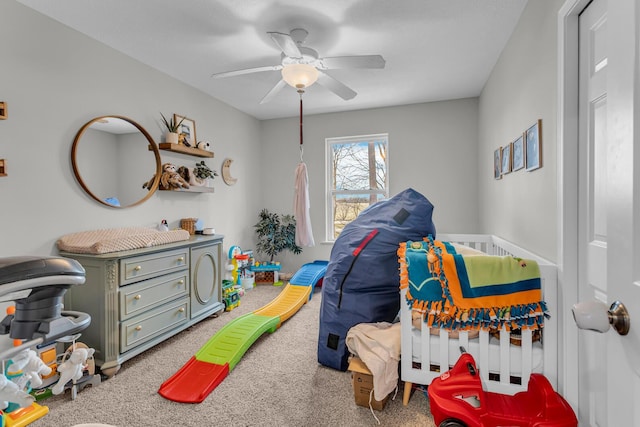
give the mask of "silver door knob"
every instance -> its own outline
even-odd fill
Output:
[[[614,301],[608,309],[606,304],[600,301],[593,300],[593,301],[580,302],[573,305],[572,310],[574,319],[579,329],[591,330],[603,333],[608,331],[611,326],[621,335],[627,335],[630,328],[630,318],[626,307],[619,301]]]

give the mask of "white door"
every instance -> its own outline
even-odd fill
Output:
[[[609,305],[617,299],[626,305],[632,319],[629,335],[621,336],[612,329],[602,335],[591,331],[580,331],[578,341],[579,386],[579,410],[580,426],[640,426],[640,215],[640,186],[634,186],[634,174],[638,176],[635,183],[640,184],[640,146],[634,151],[634,142],[640,143],[640,119],[634,121],[634,112],[640,113],[640,95],[633,92],[640,90],[638,41],[636,37],[640,11],[637,0],[594,0],[580,15],[579,161],[578,224],[579,253],[578,258],[578,300],[583,301],[598,299]]]

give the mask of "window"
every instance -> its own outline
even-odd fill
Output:
[[[336,239],[346,225],[354,219],[367,207],[381,200],[388,198],[388,134],[378,134],[352,137],[332,138],[326,138],[327,180],[327,240],[332,241]]]

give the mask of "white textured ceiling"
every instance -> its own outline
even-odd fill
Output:
[[[316,83],[304,93],[305,114],[344,111],[478,96],[521,14],[528,0],[181,0],[17,0],[22,3],[91,37],[259,119],[298,116],[299,96],[293,88],[287,86],[265,105],[259,102],[281,78],[278,70],[213,80],[210,74],[239,69],[280,64],[280,50],[266,32],[271,31],[287,33],[294,28],[305,28],[309,33],[304,45],[316,49],[322,57],[381,54],[387,62],[384,69],[343,69],[326,72],[358,93],[355,98],[346,101]]]

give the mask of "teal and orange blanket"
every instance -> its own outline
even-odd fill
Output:
[[[459,254],[451,243],[439,241],[429,236],[420,242],[410,241],[401,243],[398,250],[400,269],[400,288],[407,288],[406,299],[410,307],[422,313],[427,326],[452,330],[481,330],[500,329],[504,326],[508,329],[539,329],[543,327],[545,317],[549,317],[546,305],[542,298],[540,271],[537,262],[508,256],[473,255]]]

